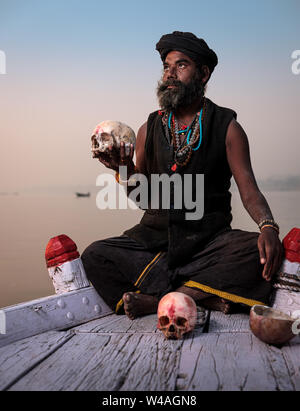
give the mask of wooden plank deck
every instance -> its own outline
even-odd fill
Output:
[[[300,390],[300,340],[299,336],[283,347],[278,348],[262,343],[250,332],[248,314],[238,314],[226,315],[216,312],[207,312],[204,323],[200,321],[194,331],[179,341],[165,340],[163,335],[156,327],[157,320],[156,315],[151,315],[132,321],[125,316],[111,314],[64,331],[52,331],[18,341],[0,349],[0,389],[14,391],[31,391],[35,390],[50,391],[202,391],[262,390],[267,391],[291,391]]]

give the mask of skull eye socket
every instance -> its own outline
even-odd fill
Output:
[[[103,132],[101,134],[101,140],[104,141],[109,141],[111,139],[111,135],[107,133]]]
[[[159,319],[160,326],[163,327],[167,326],[169,323],[169,318],[166,316],[161,316]]]
[[[182,317],[178,317],[176,320],[176,325],[180,327],[184,327],[187,321],[186,319]]]

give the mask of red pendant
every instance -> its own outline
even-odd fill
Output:
[[[177,169],[177,164],[176,163],[172,165],[174,166],[171,167],[171,169],[174,173]]]

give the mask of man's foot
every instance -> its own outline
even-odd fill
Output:
[[[148,295],[142,294],[138,294],[134,292],[128,292],[123,295],[124,309],[126,315],[132,320],[140,316],[155,313],[157,312],[158,304],[159,300],[155,297]]]
[[[212,296],[212,294],[206,293],[201,290],[190,288],[191,287],[182,286],[175,291],[181,292],[193,298],[197,305],[204,307],[204,308],[222,312],[225,314],[230,314],[233,310],[233,304],[226,300],[216,296]]]
[[[200,300],[208,298],[212,295],[207,293],[206,293],[201,290],[188,287],[184,286],[182,286],[177,289],[176,288],[176,292],[180,292],[185,294],[191,297],[197,304]]]
[[[224,314],[228,314],[232,313],[233,309],[233,303],[230,302],[226,300],[216,296],[217,297],[211,297],[198,301],[198,305],[210,310],[219,311],[223,312]]]

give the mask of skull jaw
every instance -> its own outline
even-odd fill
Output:
[[[164,334],[166,339],[171,340],[178,340],[182,339],[182,334],[180,333],[175,332],[171,332],[165,331]]]
[[[93,159],[98,157],[100,153],[104,153],[108,151],[110,147],[114,147],[115,149],[120,150],[121,144],[121,142],[124,142],[125,148],[125,156],[129,156],[131,149],[131,145],[133,145],[134,150],[135,148],[135,141],[131,139],[131,141],[129,138],[121,139],[120,138],[116,139],[112,136],[110,136],[110,138],[101,139],[101,136],[93,135],[91,139],[92,141],[92,146],[91,150]]]
[[[171,330],[170,331],[170,327],[166,327],[162,328],[159,328],[163,333],[166,339],[178,340],[182,339],[183,335],[189,331],[188,329],[175,327],[171,328]]]
[[[108,140],[104,141],[104,142],[98,139],[96,135],[93,135],[91,139],[92,141],[92,146],[91,150],[93,159],[98,157],[100,153],[102,153],[106,152],[109,148],[109,147],[113,145],[113,140]]]
[[[107,151],[108,151],[110,145],[106,144],[108,145],[103,145],[101,144],[100,146],[96,147],[92,147],[91,151],[93,152],[91,153],[96,153],[98,152],[103,153]]]
[[[95,158],[97,157],[97,153],[99,153],[99,145],[95,135],[94,134],[91,138],[92,144],[91,153],[92,151],[92,157]]]
[[[162,331],[166,339],[175,339],[177,340],[182,339],[182,336],[193,329],[190,324],[189,321],[184,318],[180,317],[175,317],[170,318],[170,317],[166,315],[161,315],[158,320],[157,327],[160,331]]]

